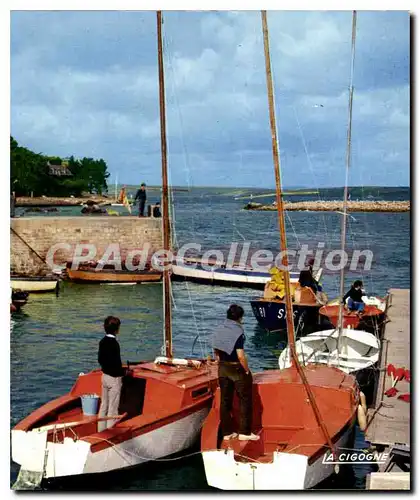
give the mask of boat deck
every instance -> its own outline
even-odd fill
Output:
[[[396,368],[403,367],[410,370],[410,290],[402,289],[390,289],[388,303],[388,321],[385,326],[380,357],[380,375],[376,393],[374,408],[368,411],[368,426],[365,438],[373,444],[391,446],[397,443],[410,444],[410,404],[401,400],[397,399],[398,395],[410,393],[410,383],[405,380],[399,381],[396,386],[399,392],[395,397],[390,398],[385,395],[385,391],[391,387],[391,380],[387,373],[387,366],[392,363]]]

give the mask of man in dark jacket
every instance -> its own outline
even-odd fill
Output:
[[[245,338],[243,328],[241,324],[244,313],[243,308],[234,304],[229,307],[227,314],[227,320],[217,329],[212,338],[212,346],[219,364],[219,384],[221,392],[221,405],[220,410],[221,426],[224,440],[237,438],[244,441],[257,440],[260,438],[251,432],[252,422],[252,377],[244,350],[244,344]],[[234,392],[238,395],[240,403],[239,435],[233,432],[231,414]]]
[[[99,343],[98,360],[103,372],[102,379],[102,388],[101,405],[99,413],[99,417],[106,417],[118,415],[118,411],[122,386],[122,379],[125,373],[122,365],[120,353],[120,347],[116,337],[119,333],[120,323],[120,319],[109,315],[104,322],[105,335]],[[112,420],[100,421],[98,425],[98,432],[113,426],[116,421]]]
[[[134,202],[135,202],[139,199],[139,217],[143,217],[144,213],[145,205],[147,197],[146,190],[146,184],[142,182],[140,189],[138,189],[135,198]]]

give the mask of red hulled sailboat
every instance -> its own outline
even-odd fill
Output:
[[[21,466],[16,489],[36,486],[44,481],[100,473],[130,467],[177,453],[189,447],[199,436],[203,422],[210,409],[217,382],[217,374],[214,366],[204,360],[173,359],[172,348],[170,270],[164,270],[163,279],[165,356],[156,358],[153,362],[139,362],[130,366],[131,374],[124,379],[118,415],[107,417],[117,421],[114,426],[99,432],[97,411],[88,412],[83,408],[82,400],[101,393],[101,370],[96,370],[79,376],[69,392],[36,410],[16,425],[12,431],[12,460]],[[162,15],[159,10],[157,17],[162,164],[162,196],[164,248],[170,250],[170,230],[169,219],[164,80],[162,40]]]
[[[296,352],[289,271],[283,273],[285,278],[287,331],[293,366],[284,370],[270,370],[254,375],[253,386],[253,433],[260,435],[259,441],[222,440],[220,433],[220,388],[216,392],[212,408],[203,426],[201,445],[207,481],[210,486],[228,490],[275,490],[304,489],[314,487],[333,473],[335,467],[333,462],[338,450],[348,444],[356,418],[359,402],[359,389],[355,378],[334,367],[315,364],[301,366]],[[279,226],[284,269],[288,269],[287,249],[283,200],[281,189],[279,152],[276,129],[266,11],[262,11],[262,19],[270,116]],[[234,400],[232,415],[233,423],[237,423],[238,400]],[[333,460],[328,459],[330,452]]]

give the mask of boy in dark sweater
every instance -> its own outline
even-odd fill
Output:
[[[360,280],[356,280],[353,284],[351,288],[345,295],[343,298],[343,304],[346,304],[346,300],[348,299],[348,303],[347,306],[350,311],[356,311],[360,316],[363,312],[365,307],[364,301],[363,303],[362,297],[366,295],[363,289],[363,282]]]
[[[125,373],[122,365],[120,353],[120,347],[116,335],[119,335],[120,319],[109,315],[104,322],[105,335],[101,340],[99,344],[98,361],[103,372],[102,379],[102,390],[101,405],[99,413],[99,417],[118,416],[118,412],[122,383],[122,379]],[[101,431],[113,426],[116,421],[112,420],[100,421],[98,425],[98,430]]]

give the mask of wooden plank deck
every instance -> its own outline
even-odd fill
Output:
[[[371,473],[367,478],[366,490],[411,490],[410,477],[410,473],[398,472],[390,472],[382,473],[376,472],[378,473]]]
[[[410,370],[410,290],[402,289],[391,289],[389,293],[388,312],[388,322],[385,326],[380,358],[380,374],[376,394],[374,408],[368,411],[368,427],[366,431],[366,440],[374,444],[389,446],[398,443],[410,445],[410,404],[397,399],[398,395],[410,392],[410,384],[405,380],[398,382],[396,387],[399,391],[396,397],[389,398],[384,393],[391,385],[391,380],[386,371],[387,366],[392,363],[396,368],[403,367]]]

